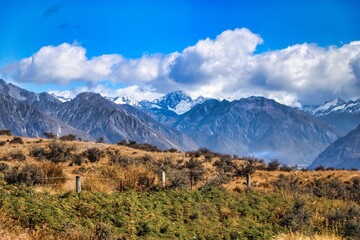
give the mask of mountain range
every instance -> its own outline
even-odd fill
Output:
[[[330,124],[331,124],[344,131],[344,134],[349,132],[357,127],[360,123],[360,99],[354,100],[346,101],[340,98],[338,98],[328,101],[321,105],[305,105],[300,109],[311,114],[321,119]]]
[[[10,129],[14,134],[35,137],[41,136],[45,132],[53,132],[60,136],[72,133],[85,140],[95,140],[101,137],[107,142],[114,143],[124,140],[134,140],[140,143],[147,143],[155,145],[162,149],[173,148],[186,151],[204,147],[218,152],[246,156],[253,156],[267,160],[278,159],[285,164],[310,165],[313,159],[340,136],[345,135],[345,130],[340,130],[335,126],[328,123],[322,118],[327,112],[320,113],[321,106],[305,106],[300,109],[293,108],[262,97],[251,97],[235,100],[208,99],[201,97],[194,99],[180,91],[167,94],[161,98],[150,101],[145,100],[138,102],[125,97],[108,98],[95,93],[82,93],[72,99],[68,99],[48,93],[34,93],[18,87],[10,83],[0,80],[0,128]],[[340,106],[345,105],[345,110],[354,107],[352,113],[357,113],[354,102],[325,103],[335,111],[333,105]]]

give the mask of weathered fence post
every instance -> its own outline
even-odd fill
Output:
[[[251,175],[249,174],[247,175],[246,176],[246,185],[247,187],[251,187]]]
[[[166,184],[166,175],[165,171],[162,171],[162,187],[164,188]]]
[[[81,192],[81,180],[80,176],[76,176],[76,192],[79,193]]]

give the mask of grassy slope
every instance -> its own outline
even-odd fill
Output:
[[[257,171],[253,176],[253,191],[245,191],[244,179],[237,177],[219,187],[202,188],[201,183],[197,186],[200,190],[178,189],[117,192],[112,188],[103,183],[98,183],[99,187],[94,189],[89,188],[78,195],[72,191],[74,185],[72,181],[58,189],[39,187],[13,186],[0,182],[0,233],[2,239],[13,239],[22,235],[24,239],[88,239],[92,237],[96,239],[109,239],[101,236],[117,239],[134,239],[138,238],[157,239],[268,239],[274,236],[284,239],[295,235],[290,232],[301,232],[306,235],[337,235],[353,237],[360,233],[360,210],[359,201],[347,200],[332,193],[321,198],[307,191],[307,186],[315,186],[315,182],[328,183],[329,189],[339,187],[330,181],[335,178],[341,183],[346,183],[345,188],[351,186],[353,178],[360,176],[360,172],[344,171],[302,172],[276,172]],[[132,158],[137,158],[150,154],[153,161],[160,161],[165,158],[177,161],[184,159],[184,153],[156,153],[114,145],[80,142],[70,142],[77,146],[77,153],[91,147],[106,149],[119,150],[122,155]],[[73,178],[81,168],[85,170],[84,174],[96,176],[105,169],[107,174],[116,170],[119,177],[129,171],[140,171],[136,169],[124,169],[111,166],[107,155],[99,163],[87,163],[82,166],[69,166],[69,162],[59,164],[67,177]],[[29,156],[30,149],[34,146],[45,147],[49,140],[24,139],[25,144],[10,144],[0,147],[0,158],[13,150],[22,150],[26,157],[25,162],[11,161],[6,163],[10,165],[45,164]],[[302,191],[290,188],[274,188],[273,182],[277,180],[291,184]],[[210,172],[214,171],[211,163],[205,161],[204,166]],[[0,141],[6,141],[12,137],[0,136]],[[291,233],[284,237],[281,233]]]

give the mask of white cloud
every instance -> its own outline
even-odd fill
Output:
[[[80,87],[70,90],[58,91],[60,90],[50,90],[49,93],[53,93],[57,96],[60,96],[71,99],[76,97],[79,94],[83,92],[95,92],[107,97],[120,97],[124,96],[134,100],[139,101],[146,99],[153,100],[162,96],[163,94],[155,91],[154,89],[141,87],[136,85],[131,86],[123,88],[110,88],[105,86],[101,84],[96,84],[98,85]]]
[[[61,83],[65,84],[75,81],[83,81],[88,82],[92,85],[91,89],[107,95],[115,94],[128,96],[136,99],[143,98],[152,98],[161,93],[178,90],[182,90],[194,97],[201,95],[208,97],[238,98],[253,95],[258,95],[273,98],[283,103],[296,106],[300,103],[319,103],[332,97],[355,98],[360,98],[360,42],[353,42],[339,47],[333,46],[324,48],[316,45],[307,43],[290,46],[284,49],[255,54],[256,47],[263,42],[260,36],[245,28],[239,29],[225,31],[212,40],[208,38],[188,47],[179,53],[145,55],[137,59],[127,59],[118,54],[105,55],[88,58],[84,47],[74,44],[65,43],[58,46],[46,46],[30,57],[8,65],[2,69],[3,74],[19,82]],[[117,83],[123,83],[128,87],[115,90],[104,87],[100,82],[105,80]]]

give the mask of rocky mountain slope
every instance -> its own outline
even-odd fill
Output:
[[[339,169],[343,168],[350,169],[354,168],[360,170],[360,124],[358,127],[349,133],[345,136],[340,138],[328,147],[321,153],[317,157],[314,161],[308,168],[313,169],[321,165],[326,168],[329,167],[333,167]]]
[[[6,83],[4,80],[0,79],[0,93],[4,95],[5,96],[10,96],[15,99],[21,102],[25,103],[38,110],[42,112],[48,113],[52,111],[52,109],[53,109],[61,104],[61,101],[59,100],[54,96],[50,94],[45,92],[41,93],[35,93],[21,88],[11,83]]]
[[[0,81],[0,94],[2,94],[0,128],[10,128],[14,134],[29,136],[41,136],[46,130],[62,135],[72,133],[84,139],[96,139],[103,137],[105,141],[113,143],[123,140],[134,140],[140,143],[147,143],[155,145],[162,149],[169,148],[174,148],[182,150],[193,150],[200,146],[205,147],[218,152],[241,155],[250,155],[270,160],[276,158],[285,163],[289,164],[308,165],[322,151],[343,133],[335,128],[307,113],[275,102],[266,98],[256,97],[232,101],[200,98],[194,100],[182,92],[175,92],[151,102],[145,101],[138,103],[125,98],[108,99],[94,93],[81,93],[76,98],[63,102],[59,100],[53,95],[45,93],[34,93],[20,88],[4,81]],[[312,108],[313,113],[317,112]]]
[[[55,113],[57,118],[76,128],[86,132],[95,138],[103,137],[107,142],[114,143],[124,140],[134,140],[141,143],[146,143],[158,146],[163,149],[172,148],[184,150],[194,149],[198,146],[188,138],[179,132],[171,129],[158,123],[153,119],[147,116],[139,117],[141,115],[137,109],[129,105],[125,107],[121,105],[117,105],[111,101],[104,98],[99,94],[91,93],[81,93],[73,100],[64,103],[56,109]]]
[[[238,100],[230,102],[228,101],[208,100],[200,104],[181,116],[180,120],[174,124],[175,128],[193,138],[198,145],[212,149],[216,151],[233,154],[244,155],[252,155],[260,158],[271,159],[276,158],[283,162],[290,164],[309,165],[316,156],[331,143],[337,139],[339,132],[334,128],[320,120],[306,113],[262,97],[250,97],[250,98]]]
[[[57,134],[58,136],[70,134],[74,134],[83,139],[87,140],[91,140],[93,138],[91,136],[80,130],[74,128],[66,124],[61,121],[46,114],[41,112],[22,101],[17,100],[10,96],[5,96],[2,94],[0,94],[0,129],[10,129],[13,134],[22,136],[37,137],[43,137],[43,132],[52,132]]]
[[[347,102],[340,98],[339,98],[328,101],[321,105],[307,105],[302,107],[301,110],[310,113],[315,116],[327,122],[328,123],[333,125],[347,133],[355,128],[360,124],[360,99],[355,101],[351,100]]]

